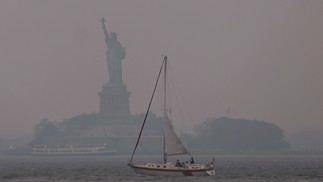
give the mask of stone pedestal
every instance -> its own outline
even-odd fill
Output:
[[[127,89],[126,85],[122,83],[122,84],[107,83],[102,86],[102,91],[98,93],[100,97],[100,103],[99,120],[111,124],[125,124],[130,121],[131,116],[129,108],[129,100],[130,92],[127,91]]]

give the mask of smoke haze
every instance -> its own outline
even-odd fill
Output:
[[[279,125],[288,133],[300,130],[319,131],[323,129],[323,84],[322,80],[323,76],[323,1],[317,0],[308,1],[298,0],[272,1],[259,0],[233,1],[220,0],[216,1],[210,0],[196,1],[192,0],[164,1],[118,1],[58,0],[54,1],[38,0],[5,0],[0,3],[0,137],[9,138],[31,133],[32,127],[45,117],[55,120],[59,120],[86,112],[99,112],[99,97],[97,93],[108,79],[105,54],[106,48],[100,22],[101,17],[106,17],[108,30],[117,32],[119,41],[126,47],[126,57],[123,63],[123,77],[130,93],[130,108],[133,115],[145,111],[161,61],[161,54],[166,54],[169,58],[192,118],[193,124],[201,123],[210,117],[222,117],[227,109],[231,108],[232,117],[263,120]],[[159,107],[154,107],[154,111],[159,112]]]

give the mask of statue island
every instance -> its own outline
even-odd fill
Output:
[[[94,113],[88,114],[84,113],[81,115],[65,119],[61,122],[52,122],[45,118],[40,123],[35,126],[35,139],[29,144],[32,146],[53,146],[55,149],[58,146],[69,146],[106,145],[110,148],[115,149],[120,153],[128,153],[132,150],[132,146],[137,138],[140,125],[144,116],[143,113],[138,115],[133,116],[130,112],[129,100],[130,94],[127,90],[127,86],[123,83],[122,74],[122,61],[124,60],[126,53],[124,48],[119,41],[115,32],[109,33],[105,24],[105,19],[102,17],[101,22],[105,38],[105,43],[107,47],[106,56],[106,62],[108,74],[108,78],[107,82],[103,84],[101,91],[98,94],[100,98],[100,109],[98,113]],[[151,117],[156,121],[154,125],[147,125],[146,128],[150,129],[149,135],[143,137],[152,143],[149,148],[153,149],[156,143],[161,141],[160,137],[161,135],[160,130],[156,125],[161,124],[161,120],[154,115]],[[53,133],[53,127],[55,130]]]
[[[119,41],[115,32],[109,33],[106,26],[104,17],[101,20],[102,27],[105,37],[105,43],[107,47],[106,56],[106,62],[108,73],[108,82],[103,85],[101,92],[98,93],[100,97],[100,109],[98,115],[98,122],[89,130],[88,130],[91,136],[102,137],[107,137],[108,140],[113,142],[120,152],[123,151],[129,152],[133,143],[135,142],[140,125],[138,125],[137,117],[132,116],[130,112],[129,100],[130,94],[127,90],[127,86],[123,83],[122,74],[122,61],[124,60],[126,53],[125,49]],[[156,131],[151,130],[148,125],[148,130],[150,130],[150,136],[145,136],[146,139],[154,142],[150,142],[152,146],[149,148],[157,148],[153,146],[158,142],[161,142],[160,137],[159,129]]]

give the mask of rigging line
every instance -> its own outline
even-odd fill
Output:
[[[142,132],[147,119],[148,113],[149,113],[153,98],[157,87],[158,83],[162,70],[162,69],[164,65],[164,63],[167,58],[166,56],[165,56],[160,69],[155,85],[151,98],[149,104],[147,111],[145,115],[145,117],[140,131],[135,147],[131,157],[130,162],[131,162],[138,146],[139,141],[141,137]]]
[[[177,89],[174,90],[177,91],[175,94],[180,96],[180,98],[182,101],[182,102],[184,105],[185,114],[189,115],[188,116],[188,120],[189,118],[190,123],[193,123],[192,119],[191,112],[190,113],[186,102],[185,101],[184,95],[180,93],[184,93],[181,90],[181,89],[176,78],[176,75],[175,75],[173,70],[170,67],[170,71],[174,78],[172,83],[176,86],[173,87]],[[180,114],[183,119],[184,119],[183,115],[184,114],[180,111]],[[176,96],[175,99],[178,100],[178,99],[177,98]],[[178,101],[178,103],[179,104],[180,102]],[[182,107],[179,107],[180,110],[181,110],[180,108]]]
[[[173,99],[174,97],[176,101],[175,102],[176,106],[175,107],[177,108],[178,112],[175,113],[179,113],[180,116],[182,121],[184,120],[184,118],[181,110],[180,103],[178,99],[178,95],[179,95],[176,89],[177,89],[176,86],[177,86],[175,82],[174,84],[174,80],[176,83],[176,78],[173,70],[172,67],[169,66],[170,73],[173,79],[172,78],[170,84],[173,86],[171,87],[175,89],[171,90],[173,91],[172,94],[174,95]]]
[[[172,112],[172,100],[171,87],[171,83],[169,81],[170,79],[171,81],[170,76],[168,76],[167,85],[167,96],[168,94],[167,100],[168,104],[169,102],[168,106],[168,110],[166,107],[166,110],[168,113],[171,120],[172,120],[172,114],[171,116]],[[168,61],[168,69],[170,68],[170,64],[169,64],[170,62]]]
[[[191,117],[189,115],[188,108],[187,110],[187,105],[185,105],[183,94],[182,96],[181,92],[182,93],[179,87],[174,70],[173,70],[171,66],[170,69],[169,69],[173,79],[171,79],[171,83],[174,89],[173,91],[174,97],[176,101],[175,100],[176,106],[176,107],[178,110],[179,111],[175,113],[178,113],[180,118],[181,124],[183,124],[182,127],[184,127],[184,130],[187,130],[187,122],[184,121],[186,120],[183,114],[185,110],[186,114],[187,113],[189,121],[191,124],[192,122]],[[184,107],[181,107],[181,102],[185,107],[183,112],[182,108]],[[183,129],[179,130],[179,131],[182,136],[183,133]]]

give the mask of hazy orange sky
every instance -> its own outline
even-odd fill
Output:
[[[99,97],[97,93],[108,79],[105,54],[106,48],[100,19],[105,16],[108,30],[117,32],[119,40],[126,49],[126,57],[123,61],[124,81],[131,93],[130,100],[131,113],[136,114],[145,111],[161,61],[161,54],[167,54],[191,116],[191,121],[195,124],[203,122],[207,118],[224,116],[227,108],[231,106],[232,118],[258,119],[277,124],[288,132],[304,129],[313,130],[323,130],[323,0],[278,0],[274,1],[262,0],[200,0],[168,0],[164,1],[150,0],[107,1],[103,0],[1,0],[0,5],[0,137],[14,137],[31,133],[33,126],[46,117],[52,120],[59,120],[83,113],[99,112]],[[159,113],[158,105],[152,109]]]

